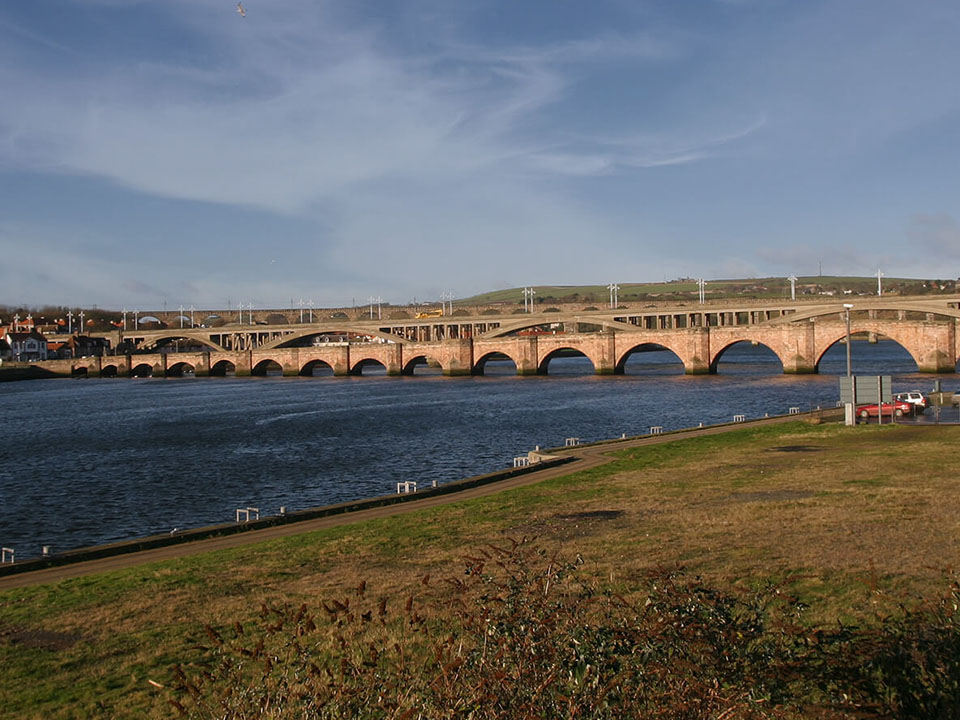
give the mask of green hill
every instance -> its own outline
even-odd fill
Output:
[[[708,280],[705,287],[707,298],[746,297],[769,298],[785,298],[790,296],[790,282],[786,277]],[[617,298],[621,301],[664,300],[697,298],[698,285],[696,278],[682,278],[666,282],[654,283],[621,283]],[[856,294],[875,294],[877,286],[876,277],[806,276],[797,278],[796,289],[797,295],[816,295],[833,292],[841,295],[846,289]],[[585,302],[608,303],[609,291],[605,285],[534,285],[536,302]],[[928,280],[912,278],[883,278],[884,293],[914,295],[957,291],[957,282],[953,280]],[[454,304],[492,304],[497,303],[524,304],[523,288],[508,288],[457,300]]]

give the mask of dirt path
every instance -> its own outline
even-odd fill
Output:
[[[408,501],[403,503],[337,515],[191,542],[0,577],[0,591],[40,584],[58,582],[66,579],[132,567],[137,565],[241,546],[372,519],[404,514],[428,508],[486,496],[596,467],[612,461],[608,454],[620,449],[671,442],[683,439],[724,433],[762,424],[772,424],[795,421],[805,416],[783,416],[732,425],[714,426],[661,436],[653,436],[602,445],[588,446],[560,451],[556,454],[575,454],[577,459],[570,463],[449,494]]]

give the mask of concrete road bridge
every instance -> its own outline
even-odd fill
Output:
[[[389,375],[412,374],[416,366],[429,363],[451,376],[481,374],[490,359],[511,359],[520,375],[546,374],[551,359],[561,354],[581,353],[591,361],[597,374],[621,374],[628,358],[635,352],[665,349],[674,352],[689,374],[714,373],[725,351],[738,342],[766,345],[779,359],[785,373],[815,373],[826,350],[846,337],[846,314],[842,299],[825,302],[771,302],[687,304],[593,310],[562,310],[515,314],[485,314],[384,320],[330,318],[295,324],[229,324],[216,327],[141,329],[107,334],[120,355],[38,363],[56,374],[129,375],[225,374],[254,375],[280,371],[285,375],[310,375],[316,367],[327,367],[336,375],[358,375],[371,365],[382,365]],[[892,339],[912,355],[920,372],[955,373],[960,353],[960,296],[904,298],[894,297],[851,298],[851,334]]]

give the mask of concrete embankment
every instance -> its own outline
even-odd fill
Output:
[[[534,464],[473,477],[412,493],[389,495],[288,513],[247,522],[212,526],[171,534],[158,535],[130,541],[75,550],[47,557],[28,560],[0,567],[0,590],[60,580],[205,552],[234,547],[371,519],[384,517],[492,494],[603,465],[610,461],[609,452],[617,449],[672,442],[695,437],[720,434],[744,428],[798,421],[834,421],[842,418],[842,410],[832,409],[666,432],[662,434],[637,436],[531,453]]]

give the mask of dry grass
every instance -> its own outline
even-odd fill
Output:
[[[368,579],[382,594],[403,596],[427,574],[437,577],[455,571],[461,558],[482,544],[502,536],[538,536],[542,544],[585,559],[587,571],[628,593],[649,568],[680,565],[717,583],[749,585],[784,578],[812,608],[812,620],[869,619],[876,608],[904,594],[940,590],[943,568],[956,567],[960,558],[960,494],[949,462],[960,428],[806,426],[797,425],[627,451],[605,468],[467,503],[84,579],[0,594],[0,664],[9,678],[0,688],[0,717],[165,716],[166,710],[153,707],[154,689],[145,681],[162,676],[189,648],[205,624],[228,624],[251,617],[263,602],[317,602]],[[71,637],[72,643],[48,648],[17,641],[18,637],[54,638]]]

